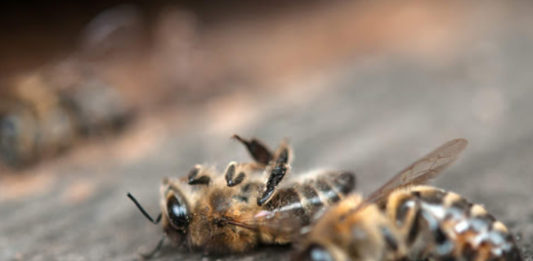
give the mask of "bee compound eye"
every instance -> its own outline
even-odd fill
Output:
[[[2,148],[6,148],[13,143],[16,138],[17,132],[17,126],[16,121],[17,120],[12,117],[7,117],[0,119],[0,143],[2,146]]]
[[[310,261],[332,261],[336,260],[334,258],[328,250],[324,247],[318,244],[312,244],[302,253],[301,260]]]
[[[177,228],[182,228],[186,227],[189,223],[190,219],[188,211],[186,204],[185,204],[179,200],[176,196],[173,196],[168,199],[167,204],[167,210],[168,216],[173,226]]]
[[[13,113],[0,116],[0,158],[7,164],[15,167],[26,162],[26,160],[30,160],[33,155],[34,143],[36,139],[36,132],[34,118],[20,113]]]

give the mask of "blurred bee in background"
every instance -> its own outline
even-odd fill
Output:
[[[274,153],[257,139],[246,140],[236,135],[233,137],[244,144],[255,161],[247,163],[230,162],[221,176],[214,169],[201,165],[196,165],[186,177],[164,179],[160,189],[161,199],[160,203],[162,212],[155,220],[147,214],[131,194],[127,194],[147,218],[154,223],[161,221],[167,237],[177,244],[190,249],[198,249],[208,253],[232,253],[246,251],[260,244],[284,244],[292,242],[302,227],[311,224],[313,215],[340,200],[355,188],[355,175],[349,172],[337,171],[318,171],[281,183],[282,179],[290,172],[291,150],[284,140]],[[144,256],[149,258],[160,248],[163,242],[164,236],[154,251]]]
[[[95,79],[88,79],[83,78],[66,86],[59,86],[45,73],[39,71],[20,78],[9,86],[0,97],[0,156],[7,165],[18,168],[27,166],[47,156],[56,155],[68,148],[79,138],[98,136],[119,130],[129,122],[131,113],[122,102],[116,90]],[[57,74],[51,77],[59,77]]]
[[[471,203],[457,194],[421,184],[436,176],[456,159],[458,155],[468,145],[465,139],[457,139],[448,142],[414,163],[399,173],[377,190],[364,199],[358,195],[350,195],[328,210],[310,229],[302,238],[304,239],[299,251],[294,258],[298,260],[469,260],[523,260],[512,236],[504,224],[497,220],[480,205]]]

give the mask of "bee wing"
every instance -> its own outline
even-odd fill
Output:
[[[391,179],[364,199],[355,209],[349,212],[349,214],[353,213],[372,203],[382,203],[394,190],[414,185],[423,184],[435,177],[457,159],[458,155],[465,149],[468,143],[466,139],[459,138],[459,139],[450,140],[422,158],[416,161],[406,168],[398,173]]]
[[[286,213],[274,212],[262,210],[252,216],[235,218],[225,217],[225,221],[229,224],[258,232],[267,233],[275,236],[276,237],[280,237],[280,236],[293,239],[298,235],[302,226],[299,221],[299,219]]]

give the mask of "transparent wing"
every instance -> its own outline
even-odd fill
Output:
[[[370,204],[383,202],[394,190],[414,185],[424,184],[429,180],[435,177],[457,159],[458,155],[465,149],[468,143],[469,142],[465,139],[458,138],[447,142],[422,158],[416,161],[396,175],[382,186],[369,195],[364,201],[351,211],[349,211],[347,215],[351,214],[361,209]]]
[[[270,234],[276,237],[283,237],[289,239],[296,239],[300,232],[300,230],[303,226],[300,222],[299,218],[287,213],[273,212],[262,210],[253,215],[245,217],[242,216],[238,217],[234,217],[224,216],[223,219],[228,224],[240,227],[258,232]]]

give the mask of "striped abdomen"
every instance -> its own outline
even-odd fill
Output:
[[[340,202],[331,207],[314,223],[309,232],[302,237],[302,243],[297,246],[298,252],[293,255],[295,260],[306,261],[317,261],[330,260],[335,261],[358,260],[405,260],[406,249],[402,235],[391,221],[375,204],[371,204],[363,208],[356,212],[350,212],[354,209],[362,202],[362,196],[353,193]]]
[[[390,195],[384,207],[388,215],[396,224],[404,236],[408,250],[408,258],[413,259],[464,260],[521,260],[520,254],[512,236],[504,225],[487,212],[482,206],[471,203],[457,194],[428,186],[420,186],[407,190],[399,190]]]
[[[299,183],[288,184],[288,186],[279,189],[263,207],[263,209],[275,215],[287,217],[289,216],[301,226],[309,225],[314,215],[321,210],[330,205],[338,201],[355,188],[355,174],[348,172],[325,172],[319,174],[312,178],[303,180],[303,182]]]

